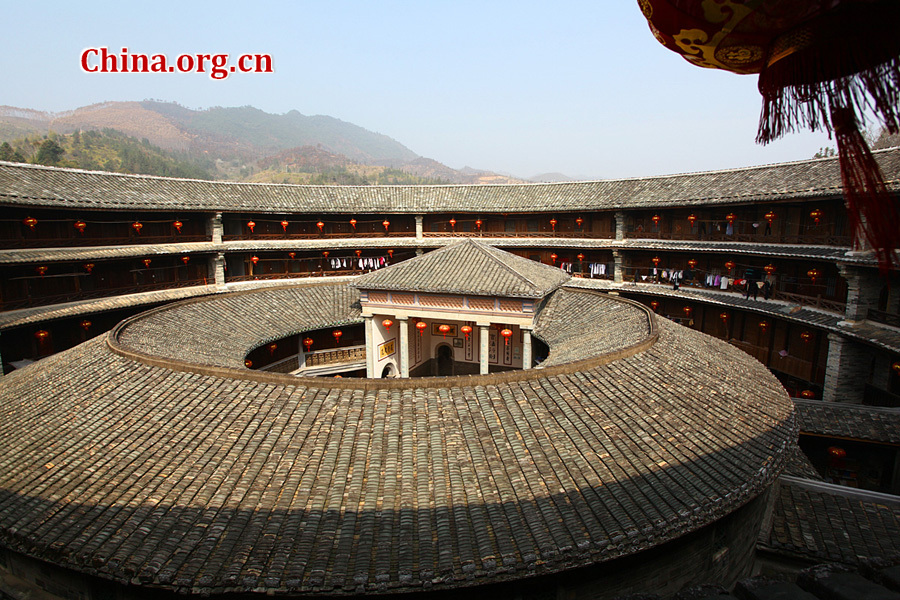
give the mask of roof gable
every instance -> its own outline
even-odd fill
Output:
[[[569,275],[560,269],[517,256],[471,239],[467,239],[415,258],[357,278],[351,286],[361,289],[409,291],[429,293],[444,293],[523,298],[542,298],[569,280]]]

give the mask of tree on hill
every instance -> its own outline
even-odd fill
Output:
[[[39,147],[34,161],[38,164],[54,166],[58,165],[66,151],[53,139],[46,139]]]
[[[25,163],[25,158],[19,151],[14,149],[8,142],[3,142],[0,146],[0,160],[12,162],[18,162]]]

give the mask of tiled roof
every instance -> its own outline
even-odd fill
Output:
[[[762,546],[771,550],[820,562],[834,562],[858,565],[868,559],[887,557],[900,553],[900,498],[841,486],[787,477],[781,477],[779,482],[770,537],[762,541]]]
[[[494,375],[397,381],[302,379],[271,374],[266,381],[241,368],[204,371],[208,363],[230,364],[251,341],[317,324],[316,309],[303,303],[328,298],[327,288],[291,292],[278,288],[173,305],[133,320],[119,330],[123,352],[100,337],[3,377],[0,401],[0,543],[18,552],[112,580],[200,593],[259,591],[330,594],[441,589],[553,572],[632,554],[698,529],[743,505],[773,482],[794,442],[793,407],[777,380],[763,366],[723,342],[661,320],[655,344],[621,358]],[[548,328],[573,318],[560,299]],[[560,290],[573,298],[613,302],[593,292]],[[202,341],[217,340],[215,351],[189,345],[193,330]],[[156,345],[167,336],[178,350]],[[348,304],[344,318],[354,319],[355,309]],[[325,308],[325,321],[341,316]],[[345,287],[333,296],[352,299]]]
[[[359,277],[352,285],[358,289],[399,290],[420,292],[462,294],[525,298],[542,298],[569,279],[569,275],[560,269],[511,254],[476,241],[469,239],[433,251],[423,255]]]
[[[730,170],[631,179],[545,184],[410,186],[318,186],[213,182],[64,169],[0,162],[0,204],[88,209],[149,210],[355,213],[410,213],[495,211],[500,212],[534,212],[751,203],[802,198],[839,197],[842,183],[836,157]],[[890,189],[900,189],[900,149],[875,152]]]
[[[900,444],[900,408],[874,407],[822,401],[817,400],[794,399],[800,428],[803,432],[829,436],[894,444]]]

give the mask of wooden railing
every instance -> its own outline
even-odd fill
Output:
[[[747,242],[773,244],[822,245],[827,246],[850,247],[853,239],[847,236],[823,235],[766,235],[761,232],[753,233],[737,233],[729,235],[720,232],[701,234],[683,232],[626,231],[624,236],[629,239],[673,240],[682,241],[704,241]]]
[[[366,348],[364,345],[342,348],[314,351],[306,354],[306,359],[305,363],[306,367],[322,366],[336,364],[365,361],[366,359]]]
[[[207,235],[178,234],[174,235],[154,236],[148,235],[134,236],[100,237],[82,236],[53,238],[15,239],[8,238],[0,240],[0,249],[41,248],[58,248],[108,246],[123,246],[203,242],[211,242],[211,237]]]

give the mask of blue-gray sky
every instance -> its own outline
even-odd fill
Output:
[[[821,146],[833,145],[823,134],[796,134],[764,147],[754,143],[760,106],[755,77],[696,68],[655,42],[635,0],[533,2],[527,1],[357,0],[218,2],[52,2],[14,2],[4,8],[4,52],[0,54],[0,104],[57,112],[102,101],[160,99],[195,108],[250,105],[272,113],[326,114],[390,136],[419,154],[458,168],[469,166],[525,176],[554,171],[590,178],[634,177],[737,167],[810,158]],[[100,46],[174,58],[180,53],[267,53],[273,55],[274,74],[235,74],[221,81],[202,74],[83,74],[79,58],[83,49]]]

